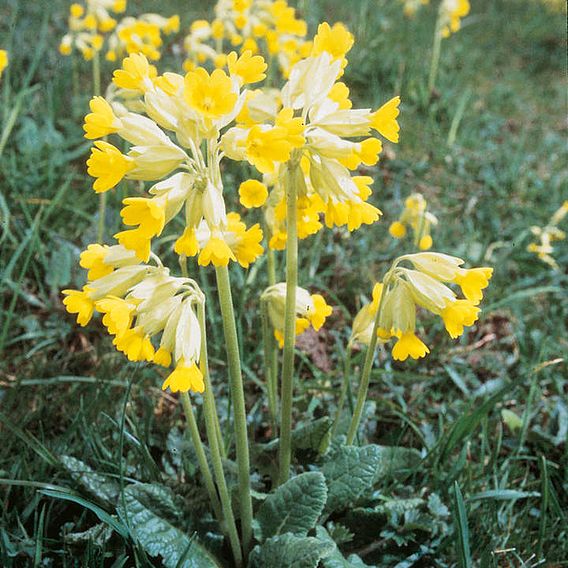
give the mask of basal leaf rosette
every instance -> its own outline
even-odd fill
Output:
[[[88,172],[94,179],[93,190],[102,193],[113,188],[123,179],[153,182],[146,196],[125,198],[121,214],[124,224],[130,228],[115,235],[119,243],[146,263],[149,259],[152,239],[159,236],[174,217],[184,211],[185,228],[175,242],[175,253],[187,256],[197,256],[200,265],[226,266],[232,260],[246,267],[262,253],[262,232],[257,224],[248,229],[236,213],[227,213],[220,165],[224,156],[220,143],[222,132],[228,128],[241,110],[247,95],[245,84],[263,79],[266,65],[261,57],[247,53],[239,57],[234,54],[229,74],[218,69],[210,73],[201,67],[183,76],[171,72],[160,76],[144,55],[136,54],[125,58],[121,69],[115,71],[113,81],[116,91],[113,100],[95,96],[90,102],[91,112],[85,119],[85,136],[96,141],[87,162]],[[125,154],[115,145],[99,138],[117,135],[129,149]]]
[[[242,109],[236,117],[237,124],[223,135],[221,145],[227,157],[239,161],[246,160],[263,175],[263,180],[247,180],[240,188],[241,203],[246,207],[265,206],[265,220],[270,233],[269,246],[275,249],[284,249],[286,241],[286,209],[285,190],[290,162],[297,164],[297,225],[299,238],[305,238],[323,228],[322,217],[326,227],[345,226],[352,232],[362,225],[374,223],[382,213],[370,203],[372,177],[353,175],[361,165],[372,166],[378,162],[382,141],[371,133],[375,132],[393,142],[398,142],[399,97],[395,97],[374,112],[370,109],[353,109],[348,87],[339,80],[347,63],[345,56],[353,43],[353,37],[345,29],[322,24],[314,40],[311,55],[293,66],[288,80],[281,90],[249,91]]]
[[[361,309],[354,320],[350,342],[369,344],[376,326],[378,339],[385,343],[394,340],[392,355],[395,360],[404,361],[409,357],[416,359],[422,358],[430,351],[427,345],[416,335],[416,322],[417,308],[422,308],[441,318],[447,331],[451,338],[456,338],[462,335],[466,327],[471,326],[477,321],[480,311],[479,305],[483,297],[483,291],[488,285],[493,272],[493,268],[485,267],[467,269],[462,267],[464,261],[459,258],[436,252],[423,252],[399,257],[385,276],[382,283],[376,284],[373,290],[372,301]],[[448,284],[458,285],[464,297],[460,298]]]
[[[172,392],[183,391],[204,392],[203,376],[198,366],[201,348],[201,331],[196,312],[198,306],[205,301],[204,295],[192,279],[171,276],[168,268],[164,267],[157,256],[152,255],[153,264],[142,263],[134,252],[121,245],[110,245],[91,244],[80,255],[80,265],[88,271],[87,282],[81,290],[63,290],[64,298],[63,302],[68,312],[76,315],[78,324],[86,327],[96,311],[102,314],[102,322],[113,339],[114,346],[131,361],[147,361],[165,367],[173,365],[174,369],[164,381],[162,389],[170,388]]]

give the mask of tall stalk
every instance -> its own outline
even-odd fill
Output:
[[[296,335],[295,331],[296,311],[296,292],[298,277],[298,248],[297,225],[297,183],[299,164],[295,162],[289,162],[285,176],[287,213],[286,222],[287,237],[286,246],[286,293],[283,358],[281,381],[281,410],[279,456],[279,485],[288,481],[291,461],[291,434],[293,391],[294,353]]]
[[[236,454],[238,469],[242,543],[246,555],[250,547],[252,536],[252,503],[250,491],[250,465],[245,400],[238,342],[228,267],[224,266],[216,268],[217,283],[228,361],[229,378],[231,398],[234,409],[234,421],[236,444]]]
[[[431,63],[428,84],[428,96],[430,96],[434,89],[438,71],[440,58],[442,37],[441,32],[441,8],[438,12],[434,33],[434,38]]]
[[[198,306],[198,317],[202,338],[200,358],[200,368],[203,375],[205,384],[204,401],[204,411],[212,464],[221,500],[221,504],[232,551],[237,568],[242,566],[243,560],[234,514],[232,509],[231,500],[224,473],[222,458],[218,436],[218,423],[216,406],[209,374],[207,355],[207,347],[204,302]]]
[[[273,432],[273,436],[278,436],[278,396],[277,389],[276,348],[273,332],[270,324],[266,301],[261,300],[261,307],[262,331],[264,355],[264,362],[268,403]]]
[[[377,333],[384,301],[389,283],[389,278],[387,274],[383,282],[383,287],[379,304],[375,318],[369,344],[367,350],[360,382],[358,388],[357,400],[347,435],[347,445],[352,445],[358,430],[362,415],[365,401],[367,397],[370,378],[377,342]]]
[[[187,421],[187,426],[195,449],[198,462],[215,515],[221,524],[223,520],[222,510],[208,463],[194,413],[190,398],[187,392],[182,392],[180,397]]]

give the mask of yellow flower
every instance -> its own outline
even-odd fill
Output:
[[[275,170],[275,162],[286,162],[290,157],[291,152],[293,148],[288,139],[288,131],[282,127],[265,127],[258,125],[254,125],[249,131],[246,140],[246,156],[248,161],[253,165],[262,173],[273,173]]]
[[[265,72],[268,67],[262,56],[256,55],[254,57],[251,50],[244,50],[240,57],[233,50],[227,57],[227,64],[230,75],[237,75],[240,79],[241,84],[249,84],[258,82],[264,79],[266,76]]]
[[[424,251],[428,250],[432,247],[433,243],[433,239],[432,239],[431,235],[425,235],[420,238],[419,243],[419,249]]]
[[[210,76],[204,68],[199,68],[195,71],[189,72],[185,77],[184,98],[189,106],[207,118],[213,119],[217,119],[224,115],[229,114],[233,109],[237,100],[237,95],[233,90],[233,85],[231,80],[222,69],[216,69]]]
[[[148,235],[145,231],[140,228],[122,231],[114,235],[118,242],[125,248],[134,252],[139,259],[145,262],[149,260],[151,249],[151,241],[152,235]]]
[[[342,82],[338,82],[334,84],[329,93],[328,96],[332,101],[336,102],[341,110],[347,110],[352,108],[352,103],[348,96],[350,92],[348,87]]]
[[[389,232],[393,238],[399,239],[403,238],[406,234],[406,228],[403,223],[399,222],[400,221],[396,221],[391,224],[389,228]]]
[[[486,267],[480,267],[482,268],[464,269],[460,269],[456,275],[453,281],[460,286],[466,298],[475,304],[477,304],[482,300],[483,296],[482,290],[488,287],[490,278],[492,277],[493,269]]]
[[[141,327],[136,327],[132,329],[128,329],[119,335],[115,336],[113,343],[119,351],[123,352],[130,361],[145,361],[152,362],[155,351],[149,338]]]
[[[83,327],[87,325],[91,319],[95,308],[95,304],[89,295],[92,289],[85,285],[81,291],[69,289],[61,291],[65,296],[63,303],[70,314],[77,314],[77,323]]]
[[[230,248],[234,253],[236,259],[243,268],[247,268],[253,262],[262,254],[264,250],[261,244],[263,233],[258,224],[253,225],[247,230],[246,225],[240,221],[240,216],[236,213],[232,212],[227,215],[227,229],[225,233],[225,238]]]
[[[90,244],[85,251],[80,254],[80,266],[88,270],[87,280],[95,280],[113,272],[113,266],[104,263],[109,247],[105,245],[95,244]]]
[[[156,364],[167,368],[171,365],[172,359],[170,351],[163,347],[160,347],[154,355],[153,362]]]
[[[312,55],[319,55],[324,52],[328,53],[333,56],[333,60],[343,59],[352,47],[354,43],[354,37],[342,23],[335,23],[331,28],[327,22],[319,24],[317,33],[313,41]]]
[[[371,117],[371,126],[389,141],[396,143],[399,141],[399,132],[400,128],[397,121],[400,112],[399,107],[400,101],[400,97],[396,96],[379,108]]]
[[[268,196],[268,190],[266,185],[257,180],[249,179],[239,185],[239,199],[242,205],[249,208],[261,207],[265,203]]]
[[[0,77],[1,77],[4,70],[7,67],[9,60],[7,51],[5,50],[0,49]]]
[[[317,294],[313,294],[311,297],[313,303],[314,309],[308,312],[308,317],[313,328],[317,331],[324,325],[326,318],[332,314],[333,308],[326,303],[325,299],[321,295]]]
[[[226,242],[222,238],[216,237],[211,237],[200,253],[198,259],[198,264],[201,266],[208,266],[211,262],[215,267],[227,266],[230,260],[236,261],[237,260],[233,252]]]
[[[111,106],[103,97],[96,96],[91,99],[89,105],[92,112],[86,115],[83,127],[85,134],[85,138],[90,139],[95,139],[103,137],[116,132],[122,128],[122,122],[115,116]]]
[[[442,310],[441,315],[447,331],[452,338],[456,338],[462,335],[464,330],[464,326],[470,326],[474,324],[477,319],[480,308],[476,307],[470,300],[456,300],[450,303]]]
[[[84,7],[77,3],[73,3],[70,7],[70,15],[75,18],[80,18],[82,17],[84,13]]]
[[[136,309],[136,304],[115,296],[108,296],[94,303],[97,311],[103,314],[102,322],[107,328],[110,335],[123,335],[131,326],[133,320],[133,316]]]
[[[195,229],[187,226],[182,235],[176,241],[174,246],[174,250],[176,254],[191,257],[196,255],[199,251],[199,244],[195,233]]]
[[[93,177],[97,178],[92,186],[96,193],[107,191],[115,186],[122,180],[125,175],[135,167],[134,163],[131,159],[124,155],[114,146],[104,141],[96,141],[91,151],[91,155],[87,162],[87,173]]]
[[[151,237],[160,235],[164,227],[165,221],[165,200],[160,198],[154,198],[150,199],[138,197],[133,197],[122,200],[125,206],[121,211],[121,216],[125,225],[133,226],[138,225],[141,232]]]
[[[166,390],[168,387],[173,392],[186,392],[190,391],[200,393],[204,392],[205,387],[202,373],[194,362],[190,366],[186,365],[182,357],[178,362],[174,371],[167,377],[162,386],[162,390]]]
[[[150,64],[144,55],[137,53],[133,53],[123,60],[122,68],[113,72],[113,83],[120,88],[142,92],[146,92],[152,85],[152,81],[157,75],[157,68]]]
[[[424,358],[426,354],[430,352],[429,348],[412,332],[401,333],[393,347],[392,352],[393,359],[400,361],[405,361],[409,356],[414,359]]]

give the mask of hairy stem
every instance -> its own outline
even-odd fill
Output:
[[[229,378],[231,397],[234,410],[234,423],[236,443],[236,454],[238,469],[240,505],[242,544],[246,555],[250,547],[252,536],[252,503],[250,491],[250,464],[246,412],[239,349],[228,267],[224,266],[216,268],[217,283],[228,361]]]
[[[199,305],[198,316],[202,338],[200,360],[200,368],[203,375],[205,384],[204,407],[206,426],[214,473],[221,500],[221,504],[232,551],[237,568],[242,566],[243,558],[230,496],[225,478],[218,434],[218,416],[210,379],[208,366],[205,318],[205,307],[203,303]]]
[[[294,361],[296,309],[296,292],[298,277],[297,201],[296,176],[290,168],[300,168],[295,164],[289,164],[286,179],[286,188],[287,218],[286,223],[287,231],[286,254],[286,292],[284,338],[283,359],[281,381],[281,411],[279,457],[279,485],[288,481],[291,461],[291,439],[293,388]]]

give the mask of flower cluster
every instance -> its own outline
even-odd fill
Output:
[[[108,246],[92,244],[81,254],[80,265],[88,271],[88,283],[80,290],[64,290],[65,298],[63,302],[68,312],[77,314],[77,322],[83,326],[87,326],[95,311],[103,315],[102,322],[113,339],[113,344],[131,361],[148,361],[167,368],[174,363],[174,369],[164,382],[162,389],[170,388],[173,392],[186,391],[203,392],[204,384],[202,374],[198,367],[201,345],[201,331],[195,308],[204,302],[204,296],[194,281],[188,278],[173,277],[155,255],[156,265],[142,264],[134,253],[120,245]]]
[[[538,240],[538,242],[532,242],[527,246],[527,250],[532,253],[536,254],[538,258],[556,270],[560,267],[552,255],[554,251],[553,242],[566,239],[566,233],[557,227],[568,213],[568,199],[562,205],[552,216],[548,224],[544,227],[532,226],[530,229],[532,233]]]
[[[427,211],[427,203],[424,197],[420,194],[414,193],[405,200],[405,207],[398,220],[393,222],[389,228],[389,232],[393,238],[400,239],[405,237],[409,228],[413,233],[413,239],[420,250],[428,250],[432,247],[433,241],[431,235],[431,227],[438,225],[438,220],[431,212]]]
[[[306,290],[297,286],[296,291],[296,311],[295,330],[297,336],[306,331],[311,325],[315,331],[319,331],[324,324],[326,319],[332,312],[332,307],[327,304],[323,296],[316,294],[311,294]],[[274,335],[281,349],[284,344],[285,308],[286,296],[286,282],[281,282],[267,288],[261,295],[261,301],[265,303],[270,322],[274,331]]]
[[[293,66],[288,80],[280,92],[250,92],[241,111],[236,117],[237,125],[224,135],[221,142],[223,150],[229,158],[240,161],[246,160],[264,175],[263,183],[248,180],[240,189],[241,203],[246,207],[263,205],[266,199],[265,216],[270,235],[269,246],[274,249],[283,249],[286,242],[286,210],[285,187],[292,182],[298,189],[298,238],[304,238],[322,229],[321,214],[327,227],[346,226],[351,231],[377,220],[382,213],[367,201],[372,192],[369,186],[373,180],[367,176],[354,176],[350,173],[363,164],[370,166],[377,164],[382,147],[381,141],[370,134],[373,130],[392,142],[398,142],[399,97],[395,97],[374,112],[370,109],[352,109],[348,88],[339,80],[347,63],[346,55],[353,44],[353,37],[340,23],[331,27],[326,23],[320,25],[313,44],[311,55]]]
[[[8,65],[9,59],[8,54],[9,53],[5,50],[0,49],[0,79],[1,77],[3,72]]]
[[[439,32],[443,38],[447,38],[453,33],[459,31],[462,19],[470,13],[470,5],[469,0],[442,0],[439,10]]]
[[[70,55],[74,48],[78,49],[86,60],[92,59],[94,55],[102,49],[104,41],[104,35],[112,31],[117,26],[117,21],[111,14],[118,14],[124,12],[126,8],[127,0],[86,0],[86,6],[77,3],[71,4],[68,22],[68,33],[63,36],[58,49],[62,55]]]
[[[200,265],[226,266],[232,259],[247,268],[262,252],[262,232],[258,224],[248,229],[237,213],[226,213],[220,166],[222,156],[219,132],[233,121],[243,104],[247,92],[240,89],[246,83],[259,81],[263,78],[266,65],[261,57],[245,52],[242,56],[230,55],[232,62],[228,74],[218,69],[209,74],[203,67],[183,75],[168,73],[158,77],[156,68],[142,54],[133,54],[124,60],[122,69],[115,71],[113,81],[125,103],[138,112],[129,112],[125,105],[115,101],[112,105],[103,97],[94,97],[90,104],[92,112],[86,116],[84,128],[86,138],[96,139],[115,134],[131,145],[126,155],[108,141],[96,140],[87,164],[89,174],[96,178],[93,187],[96,192],[105,192],[116,186],[123,178],[155,182],[149,190],[149,197],[126,197],[121,214],[124,224],[131,228],[115,235],[119,243],[145,261],[149,258],[152,239],[160,235],[168,223],[185,209],[185,228],[175,243],[174,250],[178,255],[197,256]]]
[[[410,357],[416,359],[424,357],[430,350],[416,334],[416,315],[417,307],[423,308],[440,317],[450,337],[456,338],[463,334],[464,327],[474,325],[480,311],[479,304],[483,297],[483,291],[487,286],[494,270],[486,267],[467,269],[460,267],[465,262],[458,258],[439,253],[425,252],[402,256],[396,260],[381,284],[377,284],[373,291],[373,301],[362,309],[354,320],[351,342],[369,343],[377,316],[377,335],[380,341],[387,342],[392,339],[396,340],[392,350],[392,355],[395,360],[403,361]],[[464,298],[458,298],[455,292],[445,284],[455,284],[460,287]],[[405,262],[410,264],[412,268],[401,266]]]
[[[123,18],[109,37],[107,52],[105,56],[107,60],[114,61],[127,54],[139,53],[154,61],[160,59],[161,54],[160,50],[163,43],[162,34],[168,35],[179,32],[180,21],[179,14],[167,18],[157,14],[150,13],[141,15],[137,18],[131,17]]]
[[[403,4],[403,11],[405,16],[410,17],[414,17],[420,7],[424,6],[429,4],[429,0],[400,0]]]
[[[287,0],[218,0],[215,10],[215,19],[211,22],[200,20],[193,22],[183,44],[188,58],[184,64],[186,71],[209,60],[219,69],[227,64],[227,51],[236,47],[243,53],[248,50],[255,54],[260,53],[271,59],[275,58],[278,62],[280,70],[285,77],[292,65],[310,53],[311,43],[304,40],[307,32],[306,22],[296,17],[295,8],[288,6]]]

